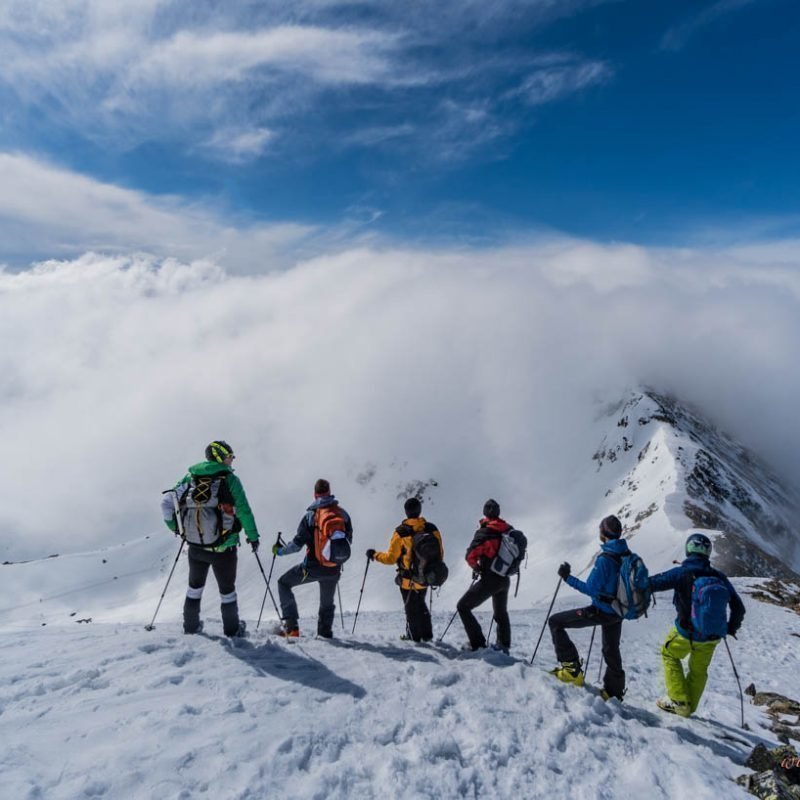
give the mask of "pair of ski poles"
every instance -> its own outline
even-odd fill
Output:
[[[740,698],[740,712],[741,720],[740,725],[743,730],[749,730],[749,726],[745,723],[744,714],[744,706],[743,693],[740,679],[731,650],[728,644],[726,636],[723,640],[731,665],[737,685]],[[540,643],[551,614],[554,603],[562,582],[560,577],[545,619],[537,644],[530,662],[532,666]],[[592,631],[589,648],[585,664],[586,669],[588,667],[596,631],[596,625]],[[599,668],[601,671],[603,661],[601,657]],[[598,672],[598,683],[600,680],[600,676]]]

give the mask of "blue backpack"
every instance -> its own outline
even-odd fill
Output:
[[[717,576],[705,576],[695,579],[692,589],[691,602],[691,623],[693,631],[705,639],[722,638],[726,636],[728,627],[727,612],[731,596],[724,580]]]
[[[646,566],[638,554],[630,553],[622,557],[614,556],[609,553],[602,553],[619,564],[619,572],[615,594],[609,598],[605,598],[616,614],[627,620],[636,619],[647,614],[647,610],[652,602],[652,594],[649,583],[649,574]]]

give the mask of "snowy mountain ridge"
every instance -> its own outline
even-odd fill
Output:
[[[645,390],[606,410],[601,418],[607,428],[592,459],[596,463],[597,491],[604,485],[608,513],[616,513],[622,520],[632,548],[647,556],[648,564],[657,569],[665,568],[670,560],[682,557],[683,540],[688,529],[706,529],[715,541],[714,563],[730,575],[772,577],[796,581],[800,575],[800,527],[797,518],[798,499],[755,455],[680,402],[651,390]]]

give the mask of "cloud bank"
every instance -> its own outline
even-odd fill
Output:
[[[318,476],[327,476],[356,520],[359,547],[384,546],[401,511],[399,496],[410,481],[436,479],[427,511],[445,532],[456,564],[487,496],[497,496],[509,517],[535,535],[587,524],[587,509],[573,486],[597,445],[591,432],[597,400],[615,399],[641,381],[692,402],[772,462],[786,479],[798,474],[800,439],[795,419],[800,383],[795,361],[800,341],[800,248],[784,245],[777,265],[758,252],[647,251],[637,247],[560,240],[489,250],[354,249],[305,261],[292,269],[251,277],[231,276],[211,262],[88,254],[74,261],[44,262],[23,273],[0,273],[1,399],[1,479],[8,501],[0,514],[4,560],[77,551],[160,531],[158,498],[216,436],[229,440],[238,451],[238,467],[264,535],[293,531]]]
[[[210,256],[234,269],[271,262],[274,266],[285,263],[286,254],[298,247],[315,229],[296,222],[276,223],[253,221],[226,214],[219,204],[192,202],[176,196],[158,196],[109,184],[20,153],[0,153],[0,256],[14,262],[28,254],[68,257],[90,250],[126,252],[137,250],[189,260]],[[258,137],[228,143],[227,152],[231,154],[260,143]]]

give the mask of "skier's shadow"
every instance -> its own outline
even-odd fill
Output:
[[[712,732],[704,735],[691,727],[691,723],[667,725],[661,715],[643,709],[621,706],[620,713],[623,717],[634,718],[644,725],[664,729],[669,727],[682,741],[692,745],[703,745],[711,749],[715,755],[726,758],[739,765],[744,764],[754,744],[760,741],[768,745],[767,740],[750,732],[743,732],[712,720],[701,720],[717,731],[716,735]],[[747,748],[745,753],[741,747]]]
[[[436,663],[438,659],[431,653],[418,650],[412,647],[403,647],[395,645],[379,645],[357,640],[346,640],[330,639],[325,645],[345,649],[355,649],[376,654],[397,661],[414,661],[426,663]]]
[[[269,642],[256,646],[246,640],[237,642],[235,646],[227,648],[230,653],[244,662],[261,676],[273,676],[285,681],[295,682],[307,687],[331,694],[342,694],[349,695],[356,699],[362,699],[367,693],[363,687],[337,675],[321,662],[305,654],[294,652],[288,647]]]

